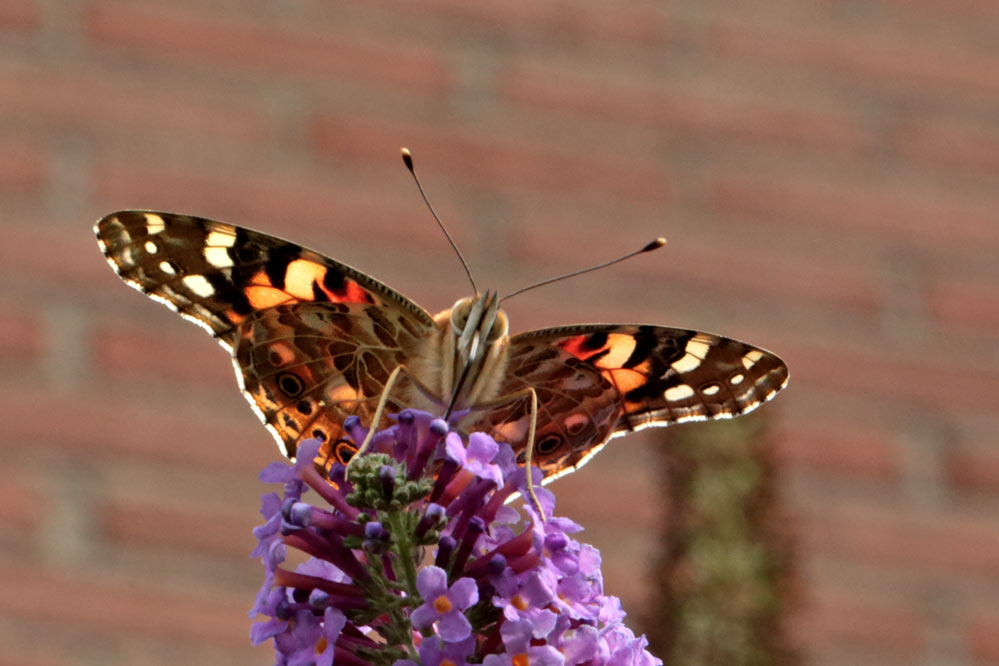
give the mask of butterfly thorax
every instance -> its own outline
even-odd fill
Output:
[[[442,406],[447,412],[458,411],[485,403],[497,396],[506,370],[509,338],[507,316],[499,307],[496,292],[488,292],[459,300],[453,307],[434,316],[436,330],[427,337],[412,365],[413,376],[421,386],[415,393],[430,394],[421,396],[439,410]],[[419,400],[414,393],[413,398]]]

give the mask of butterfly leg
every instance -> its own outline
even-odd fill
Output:
[[[538,408],[538,400],[536,390],[529,386],[523,389],[503,395],[485,403],[477,404],[473,409],[488,409],[504,405],[524,399],[529,399],[529,419],[525,461],[526,484],[529,501],[537,508],[542,521],[546,521],[544,510],[536,494],[532,474],[533,456],[537,422]]]
[[[360,456],[366,452],[381,421],[385,407],[395,383],[401,374],[405,373],[410,379],[414,379],[406,369],[404,365],[398,365],[391,372],[386,381],[371,421],[368,432],[363,442],[351,458],[346,467],[345,474],[348,480],[352,465]]]

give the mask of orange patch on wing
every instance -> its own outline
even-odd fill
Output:
[[[586,335],[577,335],[562,342],[559,346],[567,352],[578,358],[582,359],[595,353],[595,350],[583,348],[583,343],[589,337]]]
[[[591,359],[595,368],[610,369],[620,368],[628,359],[634,351],[636,343],[633,336],[626,334],[608,334],[606,343],[597,349],[586,345],[591,336],[585,334],[572,337],[558,345],[567,352],[584,361]]]
[[[360,287],[357,282],[350,280],[345,280],[345,287],[342,294],[334,294],[331,300],[339,302],[352,303],[360,303],[369,302],[371,299],[367,291]]]
[[[244,289],[244,293],[251,305],[256,309],[262,309],[276,306],[291,301],[289,294],[282,290],[269,286],[251,286]]]
[[[346,403],[355,402],[360,398],[359,393],[355,390],[345,381],[337,385],[329,388],[326,392],[325,398],[327,403]]]
[[[262,270],[254,274],[248,283],[249,285],[269,287],[273,287],[273,284],[265,272]]]
[[[642,374],[629,369],[608,369],[601,372],[610,382],[612,382],[621,394],[625,395],[632,390],[646,384],[649,379]]]
[[[225,316],[232,324],[237,325],[245,320],[245,316],[242,315],[233,310],[228,310],[225,312]]]
[[[635,350],[636,342],[633,336],[625,334],[610,334],[604,348],[608,351],[594,363],[595,367],[608,369],[619,368],[624,364]]]
[[[285,276],[285,287],[287,292],[296,298],[310,301],[314,299],[313,284],[322,285],[327,269],[323,266],[312,261],[297,258],[288,265]]]

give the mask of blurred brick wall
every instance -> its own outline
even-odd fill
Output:
[[[670,247],[613,269],[524,295],[509,303],[515,330],[568,322],[630,320],[703,328],[750,340],[784,355],[792,370],[792,386],[769,410],[780,436],[785,500],[798,534],[804,603],[791,625],[810,664],[997,664],[999,654],[999,4],[985,0],[598,2],[222,0],[3,0],[0,7],[0,392],[0,666],[268,664],[270,651],[248,647],[246,612],[258,581],[258,563],[247,560],[260,489],[254,475],[277,451],[234,388],[228,361],[207,335],[120,284],[99,255],[89,227],[101,214],[125,207],[161,208],[216,217],[296,239],[370,272],[436,311],[468,293],[467,284],[397,158],[400,145],[412,147],[426,185],[482,283],[506,290],[630,250],[663,233]],[[582,523],[606,557],[608,588],[636,613],[648,596],[644,574],[661,505],[646,433],[615,443],[584,470],[556,485],[561,511]]]

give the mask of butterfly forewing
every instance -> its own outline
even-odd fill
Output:
[[[645,325],[579,325],[528,332],[511,338],[505,393],[513,393],[527,385],[536,388],[539,405],[534,458],[548,479],[575,470],[612,437],[645,427],[736,416],[757,408],[785,385],[789,375],[785,364],[771,353],[731,339],[697,331]],[[523,450],[529,419],[526,400],[483,414],[475,427],[493,432],[495,436]]]

